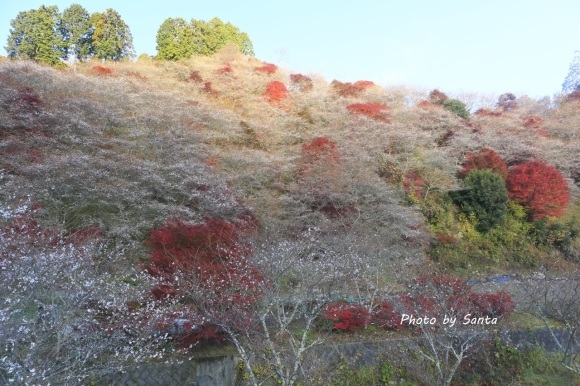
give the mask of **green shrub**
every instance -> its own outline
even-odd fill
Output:
[[[446,99],[443,103],[443,107],[448,110],[453,112],[454,113],[458,116],[464,119],[468,119],[470,116],[470,114],[466,107],[464,103],[457,99]]]
[[[472,170],[465,180],[465,183],[469,189],[452,193],[452,197],[464,211],[467,214],[473,214],[477,221],[476,229],[481,232],[487,232],[503,220],[507,209],[508,194],[502,178],[498,175],[493,173],[488,170]]]

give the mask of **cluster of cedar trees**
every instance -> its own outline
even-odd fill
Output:
[[[75,59],[83,61],[92,58],[104,60],[117,61],[134,57],[133,39],[129,27],[114,8],[91,14],[79,4],[73,4],[61,13],[57,6],[46,6],[21,12],[11,22],[11,28],[6,48],[9,58],[30,60],[49,65],[61,66],[63,60]],[[248,35],[229,23],[225,23],[216,17],[207,22],[202,20],[192,20],[188,24],[183,18],[168,18],[160,27],[157,34],[157,59],[168,60],[175,60],[189,57],[193,55],[206,55],[213,54],[229,42],[237,45],[242,53],[253,56],[253,47]]]

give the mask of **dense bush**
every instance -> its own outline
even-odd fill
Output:
[[[510,294],[504,291],[501,291],[495,294],[483,293],[474,293],[470,294],[470,301],[474,317],[485,317],[496,318],[509,316],[515,309],[516,305]]]
[[[493,173],[488,170],[479,170],[475,169],[470,172],[465,181],[468,190],[453,192],[452,196],[465,213],[474,215],[477,221],[476,229],[482,232],[486,232],[502,221],[505,215],[507,208],[508,194],[503,180],[500,175]]]
[[[401,301],[403,305],[410,314],[423,317],[436,318],[440,324],[444,315],[450,315],[461,317],[469,313],[469,296],[471,292],[471,286],[465,281],[453,276],[447,275],[421,275],[415,281],[410,292],[401,297]]]
[[[290,96],[286,87],[283,82],[277,81],[273,81],[268,83],[266,87],[266,91],[264,92],[264,96],[268,102],[274,105],[278,106]]]
[[[562,216],[570,198],[569,188],[567,183],[560,172],[555,168],[546,164],[541,161],[534,161],[522,164],[514,167],[509,174],[506,184],[511,198],[528,209],[529,215],[532,219],[541,219],[549,216],[558,217]]]
[[[341,331],[353,332],[361,328],[368,326],[370,318],[368,311],[363,307],[359,305],[351,305],[345,302],[338,301],[327,305],[323,311],[322,316],[325,319],[332,322],[332,330]]]
[[[470,115],[470,114],[466,107],[464,103],[457,99],[447,99],[442,102],[443,107],[448,110],[453,112],[454,113],[458,116],[464,119],[468,119]]]
[[[488,170],[501,176],[505,180],[508,174],[508,169],[506,164],[502,158],[493,149],[487,148],[482,148],[479,152],[466,154],[466,159],[461,170],[458,175],[461,179],[467,177],[472,170]]]
[[[276,65],[269,63],[264,64],[264,65],[257,67],[254,68],[254,72],[267,74],[270,75],[275,74],[278,69],[278,67]]]
[[[511,110],[517,107],[517,103],[515,94],[510,93],[506,93],[499,96],[497,105],[505,111]]]
[[[319,176],[321,174],[338,172],[340,168],[340,157],[338,151],[338,147],[337,143],[325,137],[319,137],[302,145],[302,149],[298,176],[302,178],[313,177]]]
[[[363,115],[373,119],[388,122],[389,118],[385,112],[391,108],[387,105],[376,102],[368,102],[364,103],[357,103],[348,105],[346,108],[351,113],[359,115]]]
[[[375,305],[375,306],[372,310],[370,318],[371,318],[371,324],[378,326],[381,328],[389,330],[396,330],[401,328],[401,315],[395,311],[391,303],[386,301],[382,301]]]
[[[444,101],[445,101],[450,98],[444,93],[436,89],[435,89],[430,92],[429,97],[429,101],[433,104],[442,105]]]
[[[98,75],[103,76],[112,75],[114,72],[114,70],[108,67],[100,66],[101,65],[97,65],[92,67],[93,72]]]
[[[364,93],[368,88],[375,85],[374,82],[361,80],[355,82],[354,84],[349,82],[344,83],[337,80],[333,80],[330,85],[339,96],[348,97],[358,97]]]
[[[313,88],[313,83],[311,78],[307,76],[300,74],[291,74],[290,76],[292,87],[300,91],[305,92],[311,91]]]

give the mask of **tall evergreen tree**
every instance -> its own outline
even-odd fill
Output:
[[[478,222],[477,227],[477,231],[486,232],[502,221],[507,210],[508,194],[502,177],[487,169],[483,170],[473,169],[465,180],[467,190],[452,192],[451,196],[461,207],[466,213],[475,215]]]
[[[196,53],[195,48],[195,40],[193,28],[187,21],[182,18],[167,18],[160,27],[157,33],[157,58],[165,60],[176,60],[190,57]]]
[[[58,7],[54,6],[42,6],[38,9],[21,12],[11,22],[11,28],[7,43],[6,49],[10,58],[17,59],[28,59],[49,65],[58,65],[62,64],[61,59],[65,45],[59,30],[60,28],[60,16]]]
[[[132,35],[128,26],[122,19],[118,12],[112,9],[107,9],[105,12],[92,14],[89,21],[92,27],[92,48],[94,56],[100,59],[105,60],[119,61],[126,58],[130,58],[134,57],[134,51]]]
[[[60,30],[66,45],[65,50],[66,57],[72,57],[79,60],[85,60],[92,54],[91,49],[90,40],[92,32],[90,22],[89,24],[90,15],[87,10],[78,4],[74,4],[63,11],[61,19]]]

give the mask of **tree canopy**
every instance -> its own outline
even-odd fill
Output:
[[[81,60],[88,58],[91,54],[91,34],[90,15],[87,10],[78,4],[72,4],[70,7],[64,10],[61,17],[60,32],[65,43],[65,54],[66,56]]]
[[[62,37],[59,32],[60,20],[59,12],[57,6],[41,6],[39,9],[20,12],[15,19],[11,20],[11,28],[7,43],[6,49],[10,58],[19,59],[28,59],[51,65],[55,65],[59,64],[64,44]]]
[[[118,60],[133,57],[133,45],[132,38],[129,28],[118,13],[112,9],[108,9],[104,12],[91,15],[80,4],[73,4],[61,13],[56,6],[42,6],[38,9],[21,12],[11,22],[11,28],[6,48],[9,57],[15,59],[27,59],[50,65],[57,65],[62,64],[61,59],[66,60],[71,58],[83,60],[93,57],[105,60]]]
[[[93,55],[98,59],[117,61],[126,58],[130,58],[134,56],[134,52],[132,36],[129,28],[117,11],[109,8],[105,12],[92,14],[90,20],[92,28],[92,43]]]
[[[198,20],[192,19],[189,24],[182,18],[168,18],[162,24],[158,30],[157,35],[157,48],[158,52],[157,57],[164,60],[175,60],[187,58],[193,55],[210,55],[218,51],[225,45],[229,43],[235,44],[239,49],[241,53],[252,56],[254,55],[252,43],[248,35],[230,23],[225,23],[218,18],[214,18],[209,21]]]

